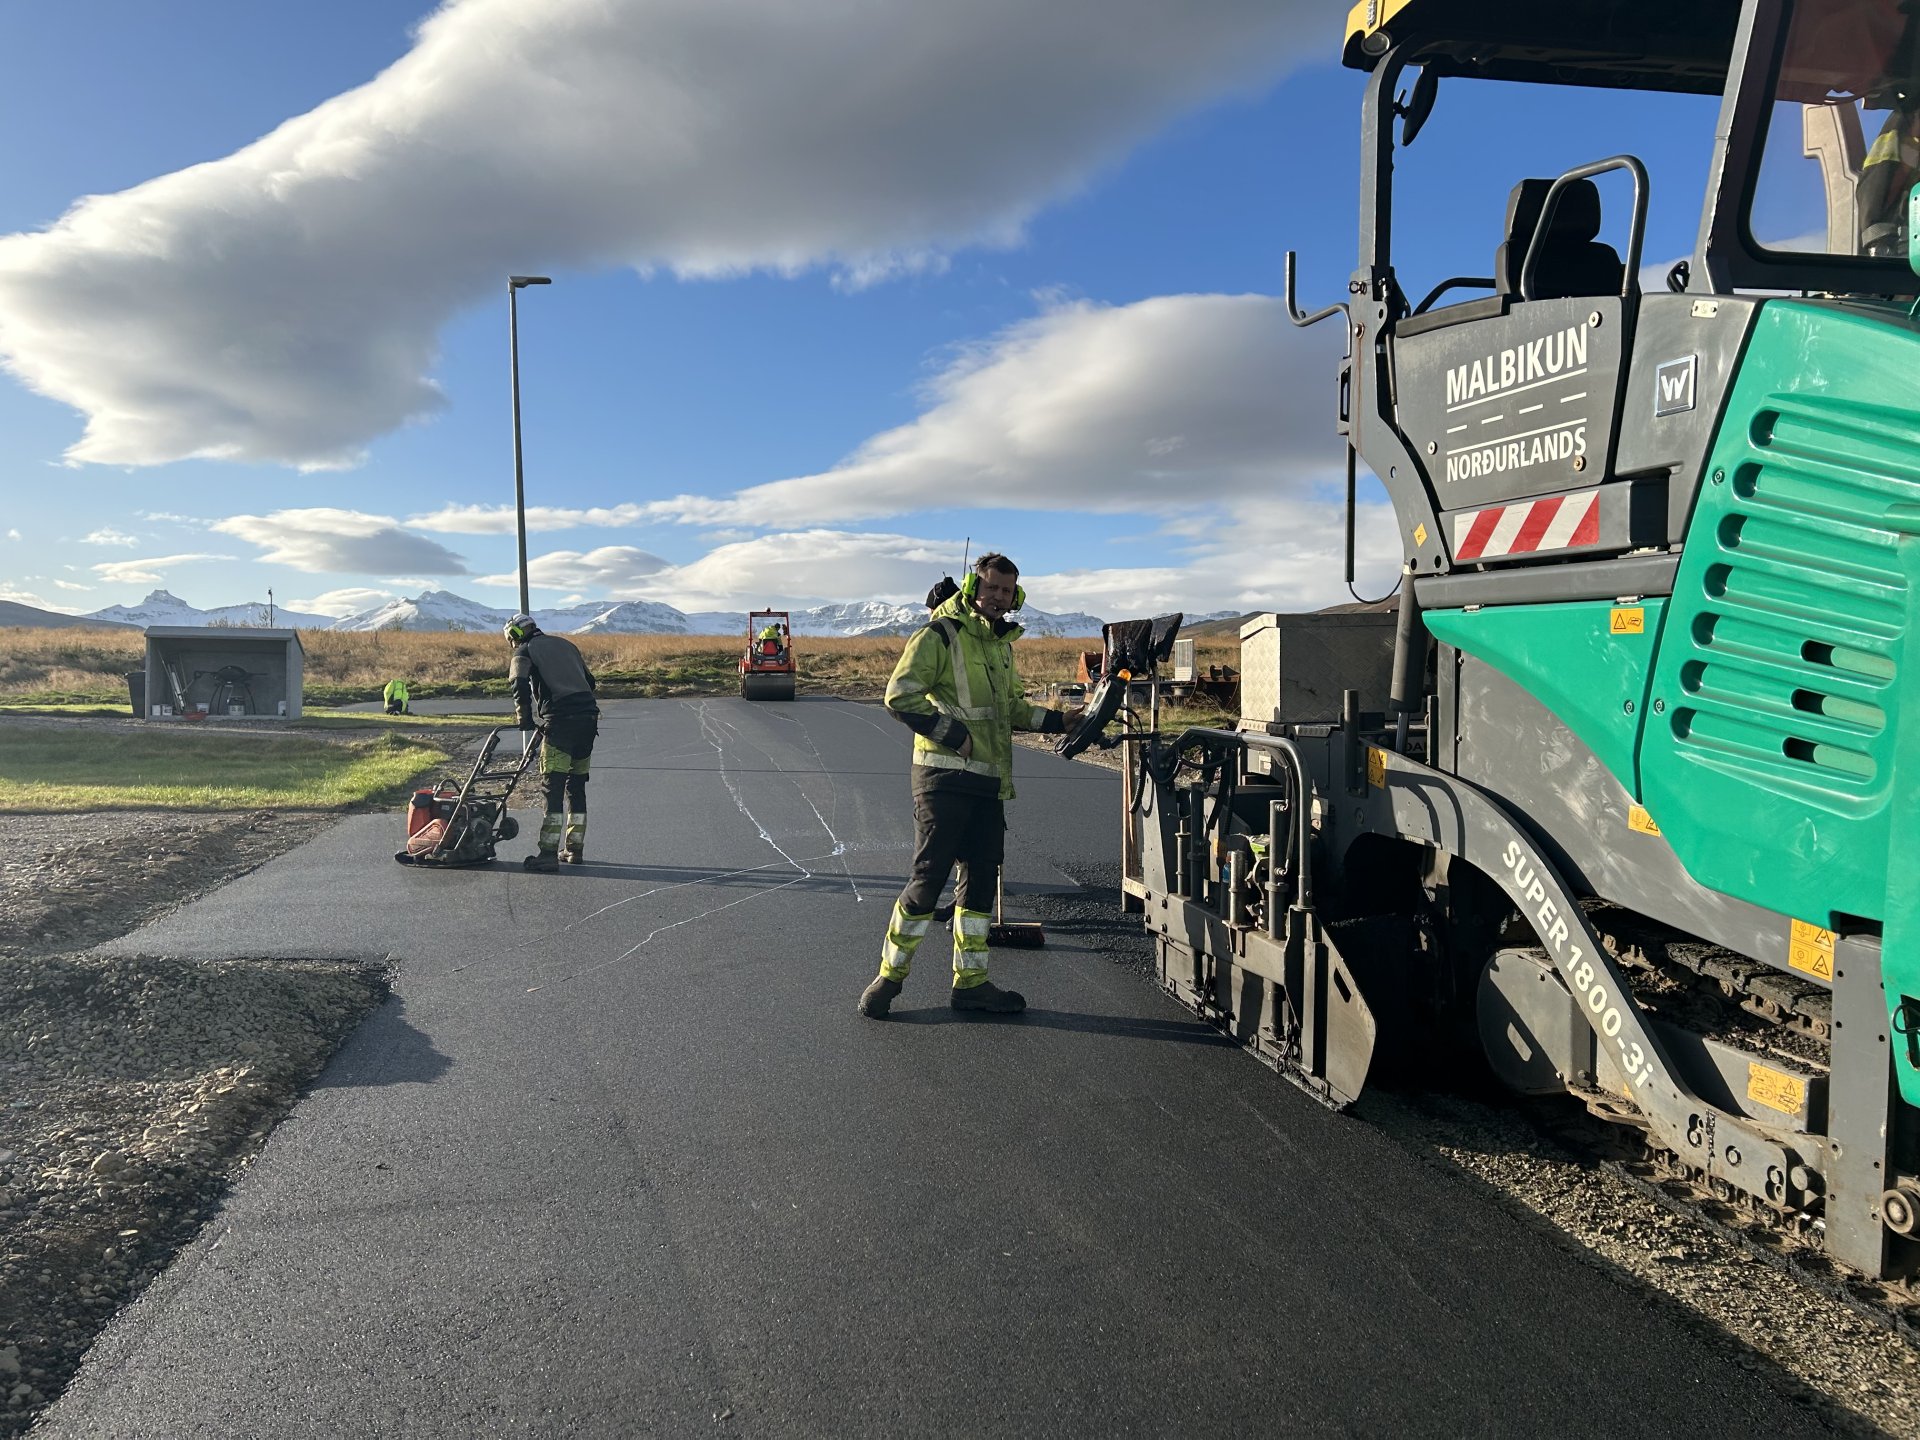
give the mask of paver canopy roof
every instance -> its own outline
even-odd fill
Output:
[[[1371,69],[1389,38],[1440,74],[1597,87],[1716,93],[1722,90],[1740,8],[1736,0],[1459,0],[1361,0],[1349,13],[1343,57],[1348,67]]]

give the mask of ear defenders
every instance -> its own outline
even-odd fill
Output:
[[[960,592],[970,603],[977,597],[981,578],[977,569],[968,573],[960,588]],[[1025,589],[1016,582],[1010,611],[1018,611],[1023,609],[1026,596]]]

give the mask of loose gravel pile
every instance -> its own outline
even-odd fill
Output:
[[[188,814],[128,813],[0,818],[0,1027],[0,1437],[18,1436],[59,1392],[106,1321],[149,1282],[210,1217],[232,1174],[247,1162],[347,1033],[384,994],[384,979],[363,966],[325,962],[237,961],[198,963],[158,957],[106,958],[80,953],[263,862],[317,832],[330,816]]]

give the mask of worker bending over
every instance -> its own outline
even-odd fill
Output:
[[[545,809],[536,852],[523,861],[527,870],[549,873],[557,871],[561,859],[577,864],[583,861],[587,822],[586,783],[599,720],[595,679],[575,644],[563,637],[546,635],[527,613],[520,613],[508,620],[503,632],[514,648],[509,673],[518,727],[523,731],[538,730],[544,739],[541,766],[545,789]]]
[[[410,699],[408,683],[404,679],[394,678],[385,685],[383,693],[386,715],[404,715],[410,713],[409,708]]]
[[[886,688],[885,706],[915,732],[910,774],[916,826],[911,875],[892,911],[878,975],[859,998],[860,1014],[885,1019],[933,918],[939,894],[957,862],[959,877],[953,923],[953,987],[949,1003],[957,1010],[1009,1014],[1025,1010],[1025,998],[988,981],[988,933],[1005,840],[1004,802],[1013,798],[1011,733],[1014,729],[1058,733],[1066,729],[1064,714],[1026,702],[1015,668],[1012,643],[1023,631],[1005,616],[1025,603],[1015,564],[1001,554],[983,554],[959,590],[935,607],[928,625],[911,636]]]

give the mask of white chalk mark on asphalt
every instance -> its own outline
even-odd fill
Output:
[[[893,727],[879,722],[867,713],[868,706],[850,703],[845,707],[849,712],[872,727],[890,735],[896,734]]]
[[[735,739],[759,751],[776,772],[791,779],[796,791],[820,823],[829,840],[835,847],[829,858],[840,857],[843,872],[857,903],[864,903],[864,897],[860,892],[845,858],[849,848],[836,834],[831,823],[807,793],[804,785],[794,778],[796,772],[789,770],[768,750],[746,736],[736,727],[722,718],[714,722],[723,727]],[[838,792],[824,758],[813,743],[811,737],[807,736],[808,744],[819,764],[818,773],[825,775],[833,795],[832,805],[837,816]],[[744,814],[745,809],[736,790],[733,790],[736,804],[740,804]],[[708,717],[702,704],[702,721],[704,730]],[[726,775],[724,754],[722,760],[722,775]],[[762,837],[766,838],[766,831],[762,828]],[[802,735],[806,734],[803,726]]]
[[[827,776],[834,819],[838,817],[840,798],[837,785],[833,782],[831,769],[806,726],[790,716],[778,715],[779,719],[798,728],[818,764],[818,772]],[[840,841],[829,823],[823,820],[827,827],[829,837],[835,841],[837,854],[841,859],[843,875],[847,880],[857,903],[864,903],[864,898],[853,875],[847,858],[848,848]],[[801,788],[797,780],[795,788]]]
[[[695,706],[703,734],[707,737],[718,758],[720,776],[740,813],[754,825],[760,837],[764,841],[805,876],[810,878],[811,873],[784,850],[747,806],[737,784],[727,770],[725,749],[722,739],[718,734],[707,702],[701,702]],[[809,807],[818,812],[809,800]]]
[[[814,872],[784,849],[747,805],[736,781],[728,771],[725,738],[729,736],[743,743],[753,745],[737,728],[712,714],[708,703],[701,702],[695,706],[703,735],[716,753],[719,774],[739,812],[753,824],[760,838],[778,853],[785,862],[801,873],[783,882],[758,888],[747,894],[695,914],[658,926],[620,954],[594,965],[554,978],[554,984],[592,975],[629,959],[659,936],[780,891],[814,878]],[[844,871],[847,846],[834,834],[830,823],[797,782],[794,786],[820,823],[834,847],[827,858],[841,857]],[[787,773],[774,757],[761,747],[754,745],[783,774]],[[858,888],[847,870],[847,877],[858,900]],[[709,876],[687,884],[705,883]],[[749,870],[731,873],[754,873]]]
[[[591,975],[628,959],[660,935],[675,929],[698,922],[728,909],[760,899],[798,884],[811,877],[806,873],[779,884],[762,888],[724,904],[658,927],[619,955],[595,965],[558,977],[555,984]]]
[[[667,892],[790,867],[798,873],[784,880],[755,888],[748,893],[680,919],[659,925],[615,957],[556,976],[540,965],[535,977],[541,982],[526,988],[532,994],[548,983],[563,983],[603,971],[628,959],[664,934],[819,877],[810,865],[837,858],[857,902],[865,903],[847,859],[850,854],[902,848],[897,845],[878,846],[850,845],[835,833],[832,823],[808,795],[796,776],[808,773],[830,774],[817,746],[808,735],[808,743],[820,767],[817,772],[794,772],[724,718],[714,715],[707,701],[694,704],[703,738],[717,757],[717,770],[738,811],[752,824],[760,837],[781,859],[658,886],[611,902],[565,926],[512,947],[508,952],[550,942],[555,935],[570,932],[626,905]],[[820,824],[833,848],[824,854],[794,857],[778,842],[745,802],[735,771],[729,769],[726,742],[729,738],[758,750],[778,773],[789,779]],[[830,807],[837,818],[839,798],[836,785]]]
[[[545,943],[554,936],[564,934],[581,927],[602,916],[632,903],[675,890],[713,883],[778,867],[790,862],[770,861],[759,865],[712,873],[691,879],[659,885],[647,890],[628,895],[590,912],[574,921],[530,938],[506,949],[503,954]],[[801,865],[832,858],[832,854],[802,856]]]

